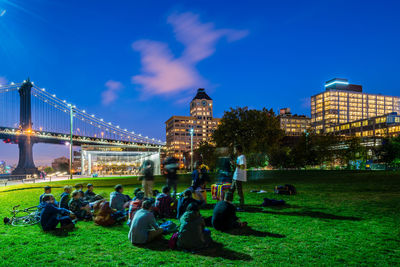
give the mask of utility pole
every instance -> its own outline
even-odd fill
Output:
[[[72,169],[73,167],[73,118],[74,110],[73,112],[73,107],[70,103],[69,107],[70,105],[70,158],[69,163],[70,179],[73,179]]]
[[[190,130],[191,142],[191,172],[193,172],[193,155],[194,157],[193,152],[193,140],[194,130],[193,126]]]

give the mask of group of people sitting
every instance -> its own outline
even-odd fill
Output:
[[[150,196],[139,188],[134,191],[133,199],[125,193],[123,185],[116,185],[110,196],[109,201],[94,193],[92,184],[87,184],[87,190],[83,193],[83,185],[77,184],[72,193],[72,186],[65,186],[58,203],[51,193],[51,187],[44,187],[45,192],[40,197],[41,218],[40,223],[44,231],[54,230],[59,223],[62,229],[72,229],[78,220],[92,221],[101,226],[110,226],[126,220],[129,227],[128,239],[134,244],[143,244],[148,243],[167,232],[157,221],[173,218],[179,219],[179,226],[176,243],[178,249],[197,250],[207,247],[212,240],[210,230],[205,227],[213,227],[217,230],[226,231],[235,228],[246,226],[248,223],[242,223],[236,215],[236,207],[232,204],[233,196],[232,192],[226,192],[224,200],[217,203],[214,208],[212,217],[206,218],[201,217],[200,209],[207,204],[202,192],[205,188],[206,180],[200,173],[200,169],[196,168],[193,173],[191,186],[181,194],[177,200],[171,193],[171,188],[167,185],[163,187],[161,193],[155,192]]]

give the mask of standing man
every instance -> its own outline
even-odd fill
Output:
[[[176,197],[177,189],[177,184],[178,180],[177,171],[179,167],[178,165],[178,161],[176,158],[172,157],[169,157],[165,160],[164,165],[164,173],[166,177],[167,186],[172,190],[173,190],[172,196],[175,200]]]
[[[146,160],[145,160],[139,170],[142,172],[143,177],[141,177],[142,179],[142,185],[145,195],[146,198],[151,198],[152,196],[152,190],[154,183],[154,163],[152,160],[148,159]]]
[[[246,167],[246,159],[244,155],[243,154],[243,149],[241,145],[236,145],[235,150],[237,157],[236,164],[236,168],[233,177],[232,185],[230,190],[233,194],[235,191],[237,189],[240,200],[240,206],[239,211],[243,211],[244,205],[244,197],[243,193],[242,182],[246,182],[247,180]]]

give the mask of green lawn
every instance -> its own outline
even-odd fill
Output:
[[[212,237],[216,243],[211,248],[196,254],[168,249],[167,244],[169,236],[148,246],[133,246],[127,239],[128,229],[126,225],[107,228],[96,226],[91,222],[79,222],[76,229],[65,236],[42,232],[39,226],[17,227],[6,225],[0,225],[0,237],[2,248],[0,252],[1,266],[50,265],[61,265],[78,266],[82,265],[103,266],[136,265],[149,266],[162,264],[187,266],[198,265],[241,265],[254,266],[277,265],[384,265],[400,265],[400,172],[395,172],[295,171],[275,171],[268,174],[266,179],[245,184],[246,211],[238,215],[253,228],[244,232],[221,233],[212,229]],[[38,184],[0,187],[0,213],[2,217],[9,215],[9,211],[13,205],[29,206],[38,202],[38,197],[43,191]],[[120,183],[126,185],[126,192],[132,192],[139,182],[134,178],[115,179],[105,178],[55,182],[53,192],[58,198],[62,191],[61,186],[78,182],[92,182],[96,187],[96,192],[110,193],[114,184]],[[299,193],[295,196],[279,196],[272,193],[275,184],[293,183],[297,188]],[[260,208],[263,197],[283,199],[289,204],[282,208]],[[263,189],[269,192],[265,194],[249,193],[251,189]],[[209,217],[212,213],[212,209],[204,209],[201,214]],[[157,188],[162,186],[160,179]]]

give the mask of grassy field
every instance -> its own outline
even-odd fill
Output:
[[[255,266],[278,265],[372,265],[387,266],[400,265],[400,172],[390,172],[301,171],[303,172],[283,171],[270,173],[266,179],[247,183],[245,187],[246,212],[238,213],[242,220],[247,221],[252,228],[242,232],[221,233],[212,229],[212,237],[216,243],[210,248],[196,254],[168,249],[167,244],[169,237],[146,246],[133,246],[127,239],[128,227],[124,225],[107,228],[96,226],[91,222],[79,222],[75,230],[64,235],[43,232],[39,226],[17,227],[6,225],[0,225],[0,237],[2,249],[0,251],[1,266],[27,266],[60,265],[79,266],[83,265],[100,266],[150,266],[163,264],[184,266],[229,265]],[[37,203],[39,196],[43,191],[39,184],[0,187],[0,217],[8,216],[12,205],[30,206]],[[139,185],[135,178],[112,179],[108,178],[85,179],[72,182],[94,183],[97,193],[108,193],[112,191],[112,186],[118,183],[126,185],[126,192],[131,192]],[[272,193],[274,185],[292,183],[300,192],[295,196],[279,196]],[[287,200],[288,205],[281,208],[264,208],[260,206],[264,197]],[[53,183],[53,193],[58,198],[62,191],[61,186],[72,183],[64,181]],[[269,192],[265,194],[250,193],[251,189],[263,189]],[[203,216],[209,216],[213,213],[211,208],[202,210]],[[155,187],[161,188],[163,180],[159,180]]]

